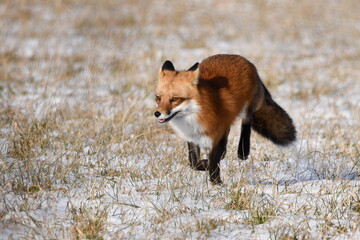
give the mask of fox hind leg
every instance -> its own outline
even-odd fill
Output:
[[[238,149],[238,158],[242,160],[246,160],[247,159],[250,152],[250,144],[251,126],[251,117],[247,118],[242,120],[241,130],[241,134]]]

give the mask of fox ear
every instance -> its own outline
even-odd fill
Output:
[[[192,82],[191,82],[193,86],[197,86],[199,82],[199,74],[200,72],[198,67],[197,69],[193,71],[193,78]]]
[[[175,70],[174,66],[171,61],[167,60],[168,61],[165,61],[161,69],[162,71],[165,70],[175,71]]]
[[[196,71],[194,70],[198,69],[199,64],[197,61],[193,66],[188,69],[188,71]]]

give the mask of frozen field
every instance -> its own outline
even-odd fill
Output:
[[[360,239],[360,5],[358,0],[281,1],[193,0],[154,1],[148,0],[1,0],[0,5],[0,239],[295,239]],[[185,69],[204,58],[217,53],[233,53],[243,55],[256,65],[261,77],[275,99],[292,116],[298,131],[298,141],[290,147],[281,149],[253,132],[250,158],[246,161],[238,161],[236,154],[241,122],[236,122],[230,134],[227,157],[221,162],[223,186],[211,186],[207,173],[192,171],[188,165],[186,144],[167,127],[157,125],[153,115],[155,105],[153,100],[158,71],[165,59],[172,60],[177,68]]]

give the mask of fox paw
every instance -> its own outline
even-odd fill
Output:
[[[238,153],[238,158],[241,160],[247,160],[248,159],[248,155],[246,155],[242,153]]]
[[[201,159],[203,160],[199,160],[195,165],[191,165],[192,168],[198,171],[204,171],[208,170],[208,160],[206,159]]]

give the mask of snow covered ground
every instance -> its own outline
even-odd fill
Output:
[[[360,239],[360,83],[360,6],[356,0],[342,1],[264,1],[208,0],[204,1],[90,0],[47,1],[43,0],[16,1],[6,0],[0,2],[0,239]],[[289,148],[280,148],[253,133],[250,159],[240,162],[236,156],[240,129],[237,121],[230,134],[227,156],[221,163],[224,186],[211,186],[207,173],[192,171],[188,165],[186,145],[169,128],[157,125],[152,114],[155,106],[153,98],[159,67],[168,58],[178,69],[185,69],[206,57],[218,53],[236,53],[244,56],[256,65],[260,75],[275,99],[293,118],[298,131],[298,142]]]

